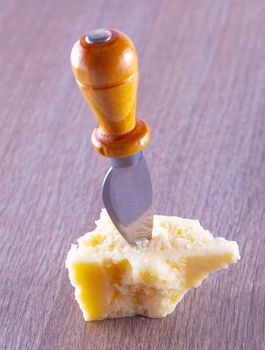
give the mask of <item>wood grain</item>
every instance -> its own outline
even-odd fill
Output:
[[[48,0],[44,1],[0,1],[0,36],[1,40],[0,67],[1,80],[0,91],[0,229],[1,245],[0,263],[1,269],[0,298],[0,349],[64,349],[174,349],[263,350],[265,345],[265,137],[265,9],[263,0],[137,1],[78,0],[65,2]],[[99,193],[102,180],[108,166],[106,160],[95,153],[90,145],[90,135],[96,123],[75,84],[70,67],[70,50],[74,42],[86,31],[98,27],[115,27],[132,37],[138,52],[140,72],[137,115],[146,119],[151,125],[152,135],[146,154],[152,173],[155,193],[154,206],[156,212],[200,219],[201,223],[215,234],[238,241],[243,259],[238,264],[207,279],[201,287],[188,293],[172,315],[160,320],[151,320],[138,317],[85,323],[74,299],[64,266],[65,257],[71,243],[82,234],[92,228],[102,205]]]

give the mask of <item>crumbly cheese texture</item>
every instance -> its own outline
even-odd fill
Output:
[[[118,232],[112,223],[106,211],[103,208],[100,218],[96,223],[96,229],[78,239],[78,244],[72,246],[67,256],[66,263],[70,280],[75,289],[75,297],[82,311],[85,321],[99,320],[107,318],[131,316],[138,314],[155,318],[161,318],[174,311],[175,307],[189,289],[199,286],[204,278],[210,273],[225,268],[230,264],[236,262],[240,257],[237,243],[233,241],[228,241],[223,238],[216,238],[208,231],[203,229],[199,221],[174,217],[154,215],[153,240],[146,245],[135,247],[130,246]]]

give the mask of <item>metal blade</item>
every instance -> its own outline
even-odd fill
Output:
[[[112,167],[109,170],[104,180],[102,192],[103,202],[108,213],[115,226],[128,243],[133,245],[147,240],[151,240],[152,236],[153,219],[152,206],[152,187],[150,174],[145,160],[141,152],[132,156],[124,158],[110,158]]]

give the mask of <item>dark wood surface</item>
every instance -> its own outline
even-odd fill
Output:
[[[264,350],[265,346],[265,258],[265,6],[263,0],[125,1],[81,1],[17,1],[0,1],[0,36],[1,40],[0,67],[0,233],[1,237],[0,260],[1,273],[0,292],[0,348],[29,350],[132,349]],[[242,258],[239,263],[208,278],[201,287],[188,293],[172,315],[160,320],[137,318],[106,320],[101,322],[85,323],[73,295],[64,264],[71,243],[91,228],[101,209],[100,186],[108,166],[107,161],[93,151],[90,140],[95,121],[75,84],[70,67],[69,57],[72,44],[84,32],[101,26],[114,27],[127,33],[134,41],[139,55],[140,77],[137,111],[139,116],[147,119],[152,129],[151,142],[145,152],[151,169],[154,187],[154,207],[156,213],[200,219],[201,223],[215,234],[238,241]]]

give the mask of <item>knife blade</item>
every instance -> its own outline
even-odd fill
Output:
[[[142,151],[136,154],[125,158],[110,158],[111,167],[106,176],[103,183],[102,195],[104,205],[114,224],[123,237],[131,244],[140,244],[145,242],[151,240],[153,223],[152,202],[152,187],[150,173]]]
[[[137,55],[133,43],[126,35],[116,30],[96,29],[83,36],[74,44],[71,54],[72,69],[78,86],[99,122],[92,135],[92,144],[99,153],[109,158],[111,166],[104,180],[102,188],[102,197],[104,205],[114,225],[129,244],[136,245],[151,240],[153,223],[152,202],[152,185],[149,170],[143,155],[143,150],[149,141],[150,137],[150,131],[146,122],[141,119],[135,117],[138,76],[138,70]]]

